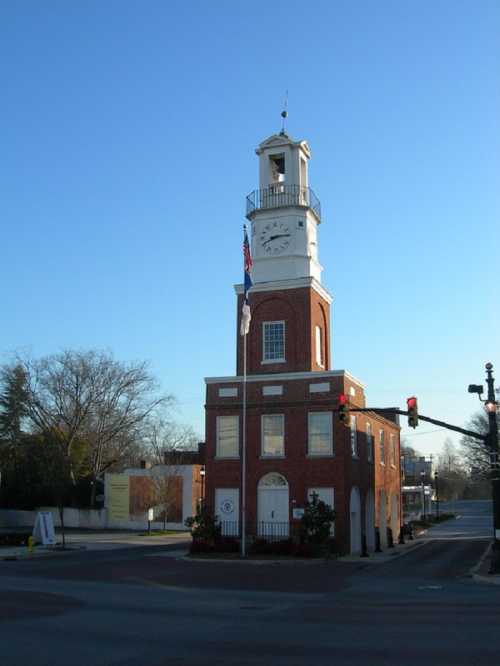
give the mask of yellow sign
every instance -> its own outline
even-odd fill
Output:
[[[129,520],[129,477],[121,474],[108,474],[108,492],[109,492],[107,505],[108,507],[108,520]]]

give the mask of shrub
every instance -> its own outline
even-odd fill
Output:
[[[212,514],[205,506],[199,506],[195,515],[186,519],[185,524],[190,529],[193,540],[202,540],[212,544],[221,537],[221,526],[217,517]]]
[[[291,539],[285,539],[277,541],[268,541],[264,538],[258,538],[254,540],[249,549],[250,554],[271,555],[284,556],[291,555],[293,550],[293,543]]]
[[[31,535],[31,533],[18,533],[8,533],[0,534],[0,546],[11,546],[9,547],[27,545],[28,539]]]
[[[301,521],[300,538],[302,543],[322,545],[326,544],[330,538],[330,534],[331,526],[335,519],[335,512],[326,504],[317,498],[318,496],[315,492],[312,497],[312,501],[307,503]]]

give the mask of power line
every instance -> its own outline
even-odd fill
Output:
[[[415,436],[421,436],[430,434],[447,430],[446,428],[439,428],[433,430],[422,432],[417,433],[413,433],[410,435],[408,435],[409,438],[413,438]],[[402,435],[405,436],[407,435]]]

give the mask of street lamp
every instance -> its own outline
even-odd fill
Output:
[[[424,484],[425,476],[425,472],[423,469],[420,473],[421,479],[421,486],[422,506],[422,519],[425,520],[425,491]]]
[[[438,482],[439,476],[437,470],[434,474],[435,485],[436,503],[436,521],[440,520],[439,519],[439,487]]]
[[[480,401],[484,403],[489,425],[488,432],[485,440],[491,456],[491,473],[493,508],[493,518],[494,536],[492,550],[490,569],[489,573],[494,574],[500,572],[500,482],[498,466],[498,453],[499,449],[498,434],[497,411],[497,403],[495,399],[495,393],[493,371],[493,364],[488,362],[485,366],[486,372],[487,397],[484,401],[481,397],[483,390],[483,385],[469,385],[468,390],[471,393],[477,393]]]
[[[400,455],[400,529],[398,543],[402,545],[405,543],[404,538],[404,496],[403,492],[404,480],[404,455]]]
[[[206,473],[205,466],[201,466],[200,470],[201,488],[201,506],[204,507],[205,491],[205,477]]]

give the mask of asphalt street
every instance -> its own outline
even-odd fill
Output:
[[[169,666],[218,664],[300,666],[321,664],[358,665],[452,666],[500,664],[500,587],[472,581],[470,571],[484,553],[491,530],[490,503],[468,502],[457,508],[461,517],[432,529],[416,542],[415,548],[398,557],[398,548],[383,564],[371,560],[272,564],[190,561],[176,557],[175,544],[161,548],[153,546],[77,552],[44,559],[0,563],[0,663],[9,666],[19,664],[46,666],[72,665]]]

